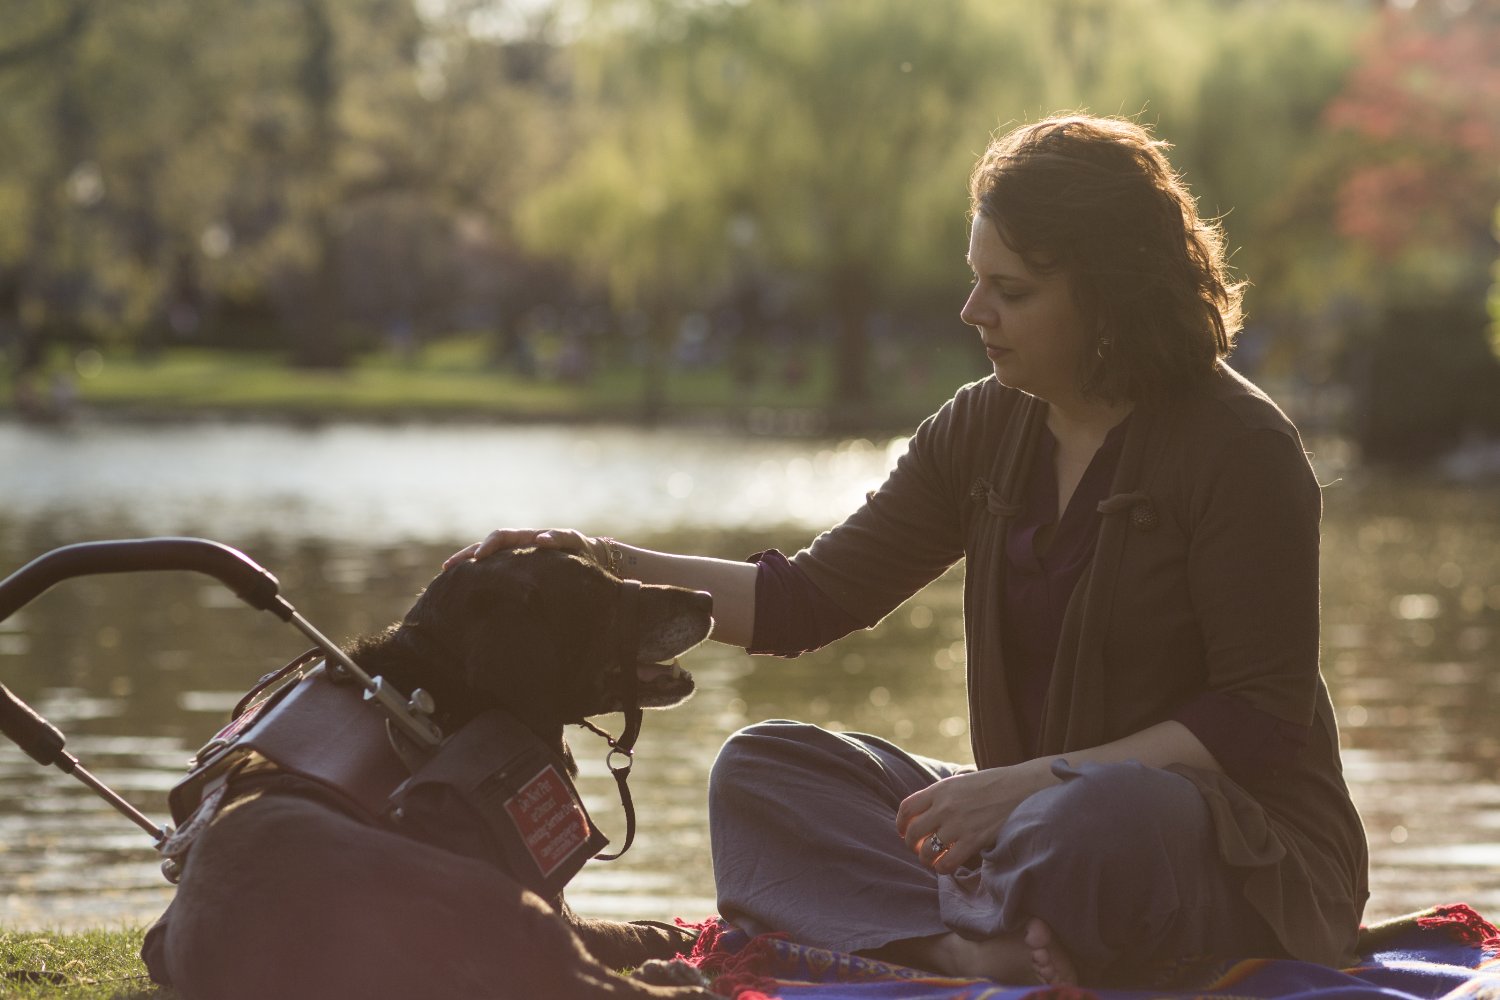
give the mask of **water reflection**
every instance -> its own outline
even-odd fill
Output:
[[[443,555],[497,523],[568,523],[664,547],[735,557],[771,545],[793,549],[877,483],[891,454],[887,443],[783,442],[684,432],[639,433],[610,429],[380,428],[341,426],[312,431],[210,425],[196,428],[81,428],[58,434],[0,426],[7,504],[0,516],[0,570],[7,572],[52,547],[84,539],[162,533],[207,535],[242,548],[279,576],[284,594],[326,633],[340,639],[382,626],[403,612]],[[1374,918],[1454,899],[1500,914],[1500,735],[1494,722],[1500,705],[1500,488],[1486,492],[1347,471],[1325,494],[1324,667],[1338,704],[1349,779],[1371,835]],[[792,661],[756,659],[711,643],[688,658],[700,690],[687,707],[649,715],[634,775],[642,832],[626,860],[588,867],[569,892],[580,910],[619,917],[704,916],[714,909],[704,816],[706,773],[717,746],[736,726],[785,715],[874,732],[934,756],[961,760],[967,752],[959,570],[942,577],[877,629]],[[80,579],[61,585],[0,626],[0,678],[64,728],[72,752],[150,815],[166,818],[165,796],[191,754],[253,679],[301,651],[301,637],[269,615],[253,612],[212,581],[184,573]],[[0,753],[0,922],[11,927],[150,920],[169,897],[145,836],[70,779],[40,769],[7,743]],[[624,827],[600,741],[581,731],[572,739],[582,767],[581,792],[596,821],[618,842]]]
[[[1465,490],[1436,484],[1357,478],[1328,491],[1329,518],[1325,534],[1324,604],[1325,610],[1324,666],[1339,702],[1346,764],[1371,839],[1373,904],[1379,908],[1391,900],[1473,899],[1491,914],[1500,910],[1500,728],[1496,724],[1500,700],[1500,512],[1495,491]]]
[[[111,521],[145,534],[195,534],[244,541],[315,539],[365,541],[382,548],[396,542],[447,542],[480,534],[497,524],[551,524],[561,518],[580,527],[634,534],[774,523],[822,527],[857,502],[886,466],[888,445],[864,440],[796,444],[720,433],[665,430],[649,433],[611,427],[522,427],[498,432],[486,427],[426,427],[341,424],[301,431],[274,426],[208,424],[151,428],[88,426],[44,431],[0,422],[0,468],[25,472],[6,477],[6,507],[13,524],[43,518],[60,545]],[[351,549],[340,554],[341,565],[321,567],[339,586],[357,585],[370,554]]]

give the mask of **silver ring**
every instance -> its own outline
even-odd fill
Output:
[[[947,850],[947,846],[936,833],[932,833],[927,839],[925,846],[927,851],[934,857],[939,856]]]

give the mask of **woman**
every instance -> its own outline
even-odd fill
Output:
[[[962,558],[973,765],[935,762],[875,738],[780,721],[751,726],[728,740],[710,779],[710,821],[721,914],[751,932],[784,931],[809,944],[878,956],[942,973],[1050,983],[1141,984],[1159,964],[1194,955],[1287,957],[1337,965],[1349,959],[1366,895],[1366,841],[1342,777],[1333,712],[1318,670],[1318,537],[1322,498],[1294,427],[1267,397],[1223,363],[1239,323],[1239,288],[1228,280],[1218,228],[1202,218],[1149,132],[1129,121],[1072,114],[1021,127],[992,143],[971,175],[970,294],[960,316],[978,332],[995,376],[964,387],[920,427],[889,478],[860,509],[789,560],[773,551],[741,563],[655,553],[568,531],[498,531],[454,559],[530,542],[580,549],[629,578],[708,589],[715,597],[718,640],[790,656],[872,624]]]

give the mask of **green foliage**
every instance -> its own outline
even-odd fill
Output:
[[[691,160],[694,138],[679,108],[662,106],[641,108],[617,134],[600,136],[586,145],[555,180],[541,187],[517,215],[520,231],[527,244],[541,253],[560,255],[606,283],[620,309],[651,307],[663,299],[690,300],[694,288],[722,279],[723,259],[705,251],[722,239],[725,224],[710,177],[702,171],[676,169]]]
[[[1418,459],[1442,452],[1464,438],[1500,434],[1500,365],[1490,347],[1486,301],[1497,244],[1491,220],[1500,191],[1500,2],[1480,0],[1471,4],[1420,3],[1386,9],[1362,37],[1345,80],[1320,113],[1324,134],[1297,166],[1284,198],[1267,216],[1279,223],[1288,251],[1274,274],[1286,300],[1305,313],[1337,320],[1341,334],[1334,348],[1356,393],[1358,421],[1351,427],[1367,458]]]
[[[8,152],[0,164],[0,341],[20,367],[35,362],[35,342],[58,336],[148,343],[183,337],[214,337],[219,308],[227,302],[276,320],[279,342],[300,353],[337,360],[342,327],[394,315],[415,326],[448,326],[455,246],[490,252],[505,232],[496,204],[514,200],[517,173],[545,157],[547,132],[520,139],[508,125],[550,98],[515,85],[495,46],[472,40],[452,22],[422,20],[405,0],[245,4],[229,0],[165,0],[153,4],[0,2],[0,18],[22,43],[0,49],[0,137]]]
[[[1308,254],[1306,242],[1296,238],[1282,209],[1299,172],[1323,142],[1321,120],[1328,102],[1339,92],[1356,56],[1352,44],[1365,18],[1348,5],[1319,3],[1278,5],[1243,4],[1221,11],[1225,29],[1213,37],[1209,61],[1214,70],[1202,76],[1190,120],[1165,130],[1179,142],[1178,164],[1200,193],[1200,209],[1210,215],[1222,215],[1232,244],[1241,248],[1234,263],[1255,281],[1251,308],[1282,309],[1296,296],[1316,295],[1317,284],[1305,281],[1327,257]]]
[[[1482,294],[1495,249],[1487,218],[1495,202],[1495,0],[1457,6],[1421,0],[1406,14],[1333,0],[1269,3],[1180,0],[608,0],[512,7],[483,0],[281,0],[157,0],[149,5],[86,0],[0,0],[0,300],[0,345],[12,370],[35,369],[52,342],[154,350],[169,344],[261,346],[316,364],[349,365],[384,336],[420,344],[458,328],[488,330],[495,357],[525,340],[537,314],[608,304],[610,326],[640,333],[649,394],[667,400],[666,365],[685,317],[731,318],[733,349],[750,358],[780,348],[767,339],[829,341],[836,354],[830,395],[854,403],[875,391],[872,329],[894,329],[907,340],[958,327],[968,170],[993,129],[1065,109],[1134,115],[1158,127],[1208,215],[1224,215],[1237,268],[1252,281],[1251,317],[1283,331],[1272,344],[1287,366],[1309,366],[1307,330],[1318,328],[1321,364],[1357,333],[1346,303]]]
[[[1488,310],[1490,322],[1489,331],[1489,341],[1492,355],[1500,361],[1500,258],[1498,256],[1491,269],[1492,282],[1488,296]],[[1497,205],[1494,218],[1494,230],[1497,240],[1500,241],[1500,205]]]
[[[846,400],[863,397],[866,327],[873,313],[945,300],[955,309],[962,279],[966,175],[991,128],[1069,107],[1142,115],[1187,140],[1184,158],[1216,206],[1244,195],[1252,212],[1266,202],[1275,177],[1309,144],[1321,108],[1342,75],[1358,21],[1340,5],[1230,7],[1210,2],[1072,0],[1043,6],[1016,0],[952,0],[916,5],[895,0],[762,1],[734,4],[601,2],[591,5],[598,26],[575,46],[575,82],[596,128],[568,170],[542,189],[522,231],[530,246],[563,256],[605,278],[622,306],[672,299],[700,306],[727,286],[773,277],[791,284],[793,296],[834,323],[845,378],[838,388]],[[1234,128],[1247,120],[1261,128],[1251,143]]]

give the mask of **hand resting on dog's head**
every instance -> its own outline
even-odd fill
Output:
[[[627,628],[619,598],[621,582],[588,559],[558,549],[506,549],[483,559],[455,562],[438,575],[399,624],[356,643],[349,652],[367,671],[380,674],[405,693],[417,685],[434,695],[441,723],[447,732],[487,707],[499,707],[528,722],[558,725],[622,709],[629,686],[623,670],[634,669],[641,707],[662,708],[682,703],[695,689],[692,676],[671,662],[706,639],[712,628],[712,600],[707,593],[666,586],[642,585],[639,593],[636,649],[624,652],[618,647]]]

